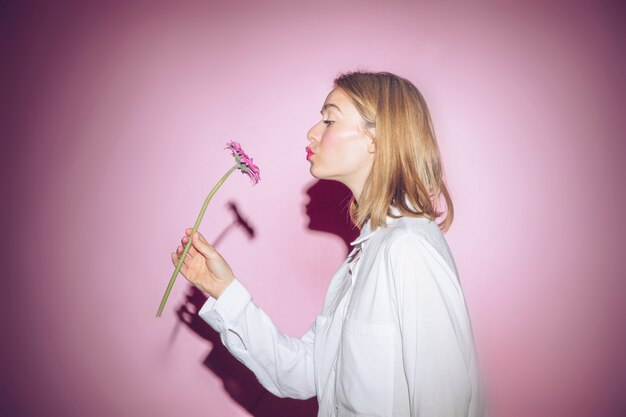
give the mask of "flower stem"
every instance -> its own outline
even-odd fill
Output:
[[[228,171],[224,175],[213,188],[206,198],[199,215],[196,221],[183,252],[178,261],[174,272],[171,277],[157,312],[157,317],[160,317],[168,298],[177,276],[181,268],[189,250],[192,244],[192,239],[193,235],[197,230],[201,222],[209,203],[213,196],[233,171],[238,168],[240,164],[237,163]]]

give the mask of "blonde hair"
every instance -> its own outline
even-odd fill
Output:
[[[447,232],[452,224],[454,213],[453,204],[444,179],[444,172],[429,110],[421,93],[410,81],[388,72],[366,72],[361,70],[341,74],[333,81],[334,87],[341,89],[352,101],[363,119],[363,132],[374,140],[375,146],[374,163],[366,181],[358,205],[353,195],[349,203],[349,215],[353,223],[361,229],[370,218],[372,231],[381,226],[386,227],[386,215],[393,217],[389,206],[394,205],[402,215],[412,217],[426,217],[434,221],[446,212],[439,209],[439,201],[443,195],[447,211],[446,216],[438,225],[443,232]],[[407,205],[405,199],[413,206],[415,212]],[[373,127],[376,134],[370,134]]]

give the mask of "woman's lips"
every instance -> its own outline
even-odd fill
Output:
[[[309,160],[314,153],[307,147],[306,149],[307,155],[307,160]]]

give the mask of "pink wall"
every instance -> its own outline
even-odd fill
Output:
[[[347,252],[344,240],[351,237],[338,206],[346,190],[311,178],[305,158],[306,132],[316,121],[335,74],[358,68],[390,71],[411,79],[425,95],[431,109],[456,210],[456,220],[446,237],[454,253],[470,309],[495,416],[610,416],[626,409],[621,393],[625,384],[623,303],[624,169],[620,166],[626,154],[623,111],[624,83],[623,10],[616,6],[567,3],[481,6],[350,1],[306,3],[254,3],[112,6],[3,6],[3,93],[6,123],[2,123],[5,238],[3,309],[3,416],[244,416],[315,415],[315,402],[278,401],[260,389],[252,376],[215,343],[215,335],[197,316],[177,313],[203,301],[179,276],[162,318],[154,315],[173,268],[169,258],[186,227],[192,227],[207,192],[234,161],[222,147],[230,139],[239,140],[261,168],[261,182],[252,188],[247,177],[236,172],[211,202],[200,231],[216,244],[237,275],[285,333],[300,337],[320,310],[327,283]],[[255,230],[252,238],[242,227],[232,227],[231,201]],[[332,195],[333,206],[322,196]]]

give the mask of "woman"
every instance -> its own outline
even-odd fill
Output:
[[[318,395],[319,416],[482,416],[471,327],[454,260],[444,237],[453,220],[453,205],[444,181],[439,152],[427,106],[421,94],[410,81],[387,72],[372,73],[359,71],[339,75],[322,108],[322,120],[309,130],[307,150],[311,173],[315,178],[336,180],[346,185],[353,194],[349,210],[351,219],[362,231],[352,244],[354,248],[332,278],[321,313],[302,338],[293,338],[279,332],[268,316],[257,306],[221,255],[198,233],[194,235],[188,259],[180,270],[187,279],[210,296],[198,314],[221,335],[221,340],[233,355],[253,371],[262,385],[277,396],[305,399]],[[175,265],[189,238],[190,227],[171,259]],[[442,215],[437,205],[443,195],[448,213],[439,225],[434,220]],[[197,257],[204,261],[191,263]]]

